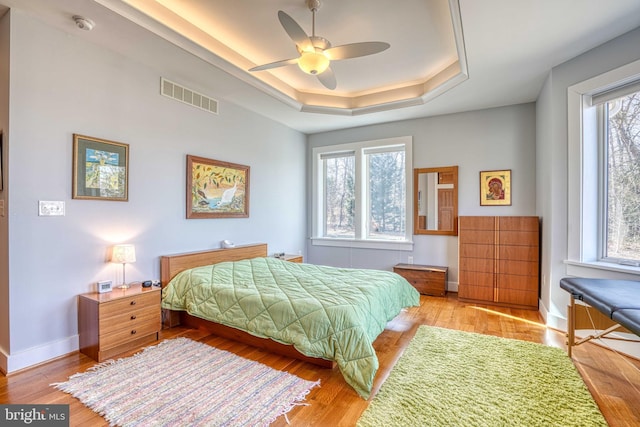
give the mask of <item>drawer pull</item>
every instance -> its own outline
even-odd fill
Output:
[[[135,320],[137,318],[136,315],[132,315],[130,318],[131,320]]]
[[[136,305],[136,301],[134,300],[130,302],[130,305]]]
[[[136,330],[132,330],[131,333],[133,335],[135,335],[137,331]]]

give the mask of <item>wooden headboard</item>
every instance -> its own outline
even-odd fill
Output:
[[[160,275],[162,286],[166,286],[173,277],[180,272],[187,269],[227,261],[238,261],[240,260],[267,256],[267,244],[261,243],[262,244],[245,245],[232,248],[220,249],[161,256],[160,265],[161,270]]]

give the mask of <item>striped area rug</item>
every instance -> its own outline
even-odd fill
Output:
[[[279,371],[259,363],[187,338],[177,338],[164,341],[131,357],[102,363],[85,372],[72,375],[67,382],[51,384],[56,388],[73,395],[85,405],[104,417],[111,425],[132,426],[266,426],[296,406],[302,404],[306,396],[319,382],[306,381],[288,373]]]

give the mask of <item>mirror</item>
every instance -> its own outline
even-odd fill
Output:
[[[414,169],[414,234],[458,235],[457,224],[458,215],[457,211],[458,201],[458,165],[449,167],[429,168],[420,168]]]

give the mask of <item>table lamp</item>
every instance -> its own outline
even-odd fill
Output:
[[[112,251],[111,262],[116,263],[121,263],[123,270],[123,276],[122,283],[119,287],[123,289],[127,289],[129,287],[125,279],[125,268],[126,264],[136,262],[135,249],[134,245],[130,244],[122,244],[120,245],[115,245]]]

